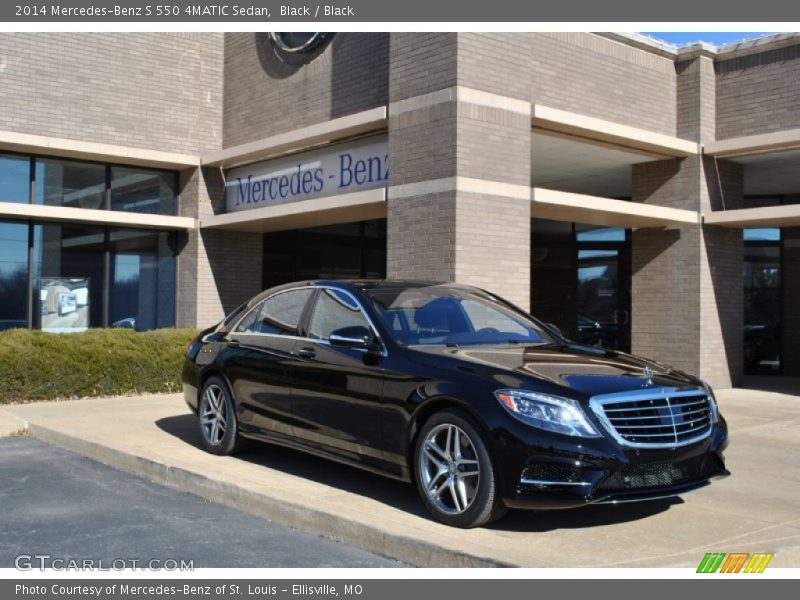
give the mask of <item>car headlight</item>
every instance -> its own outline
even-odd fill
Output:
[[[713,390],[710,385],[705,382],[702,382],[708,398],[711,415],[711,423],[716,424],[719,420],[719,411],[716,399]]]
[[[495,392],[496,397],[502,406],[513,416],[526,424],[546,430],[569,435],[585,437],[596,437],[600,435],[588,419],[578,402],[572,399],[524,390],[504,389]]]

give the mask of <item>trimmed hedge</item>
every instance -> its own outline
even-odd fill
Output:
[[[13,329],[0,332],[0,403],[19,402],[152,392],[175,392],[180,390],[181,371],[187,344],[198,332],[193,329],[163,329],[140,333],[129,329],[91,329],[81,333],[53,334],[35,330]]]

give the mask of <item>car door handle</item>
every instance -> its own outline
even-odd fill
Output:
[[[316,351],[312,348],[305,347],[300,349],[299,349],[297,353],[299,357],[306,358],[314,358],[316,355]]]

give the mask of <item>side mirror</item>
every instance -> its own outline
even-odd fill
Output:
[[[372,341],[373,337],[372,333],[367,327],[361,326],[350,326],[334,330],[329,337],[329,342],[335,346],[353,348],[368,348]]]

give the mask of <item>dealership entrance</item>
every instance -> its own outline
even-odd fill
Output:
[[[263,289],[294,281],[310,279],[386,278],[386,219],[372,220],[265,233],[263,237]]]
[[[531,287],[532,311],[535,316],[560,328],[566,336],[580,342],[599,347],[630,351],[630,309],[631,289],[630,232],[626,229],[538,219],[532,220],[531,256]]]

